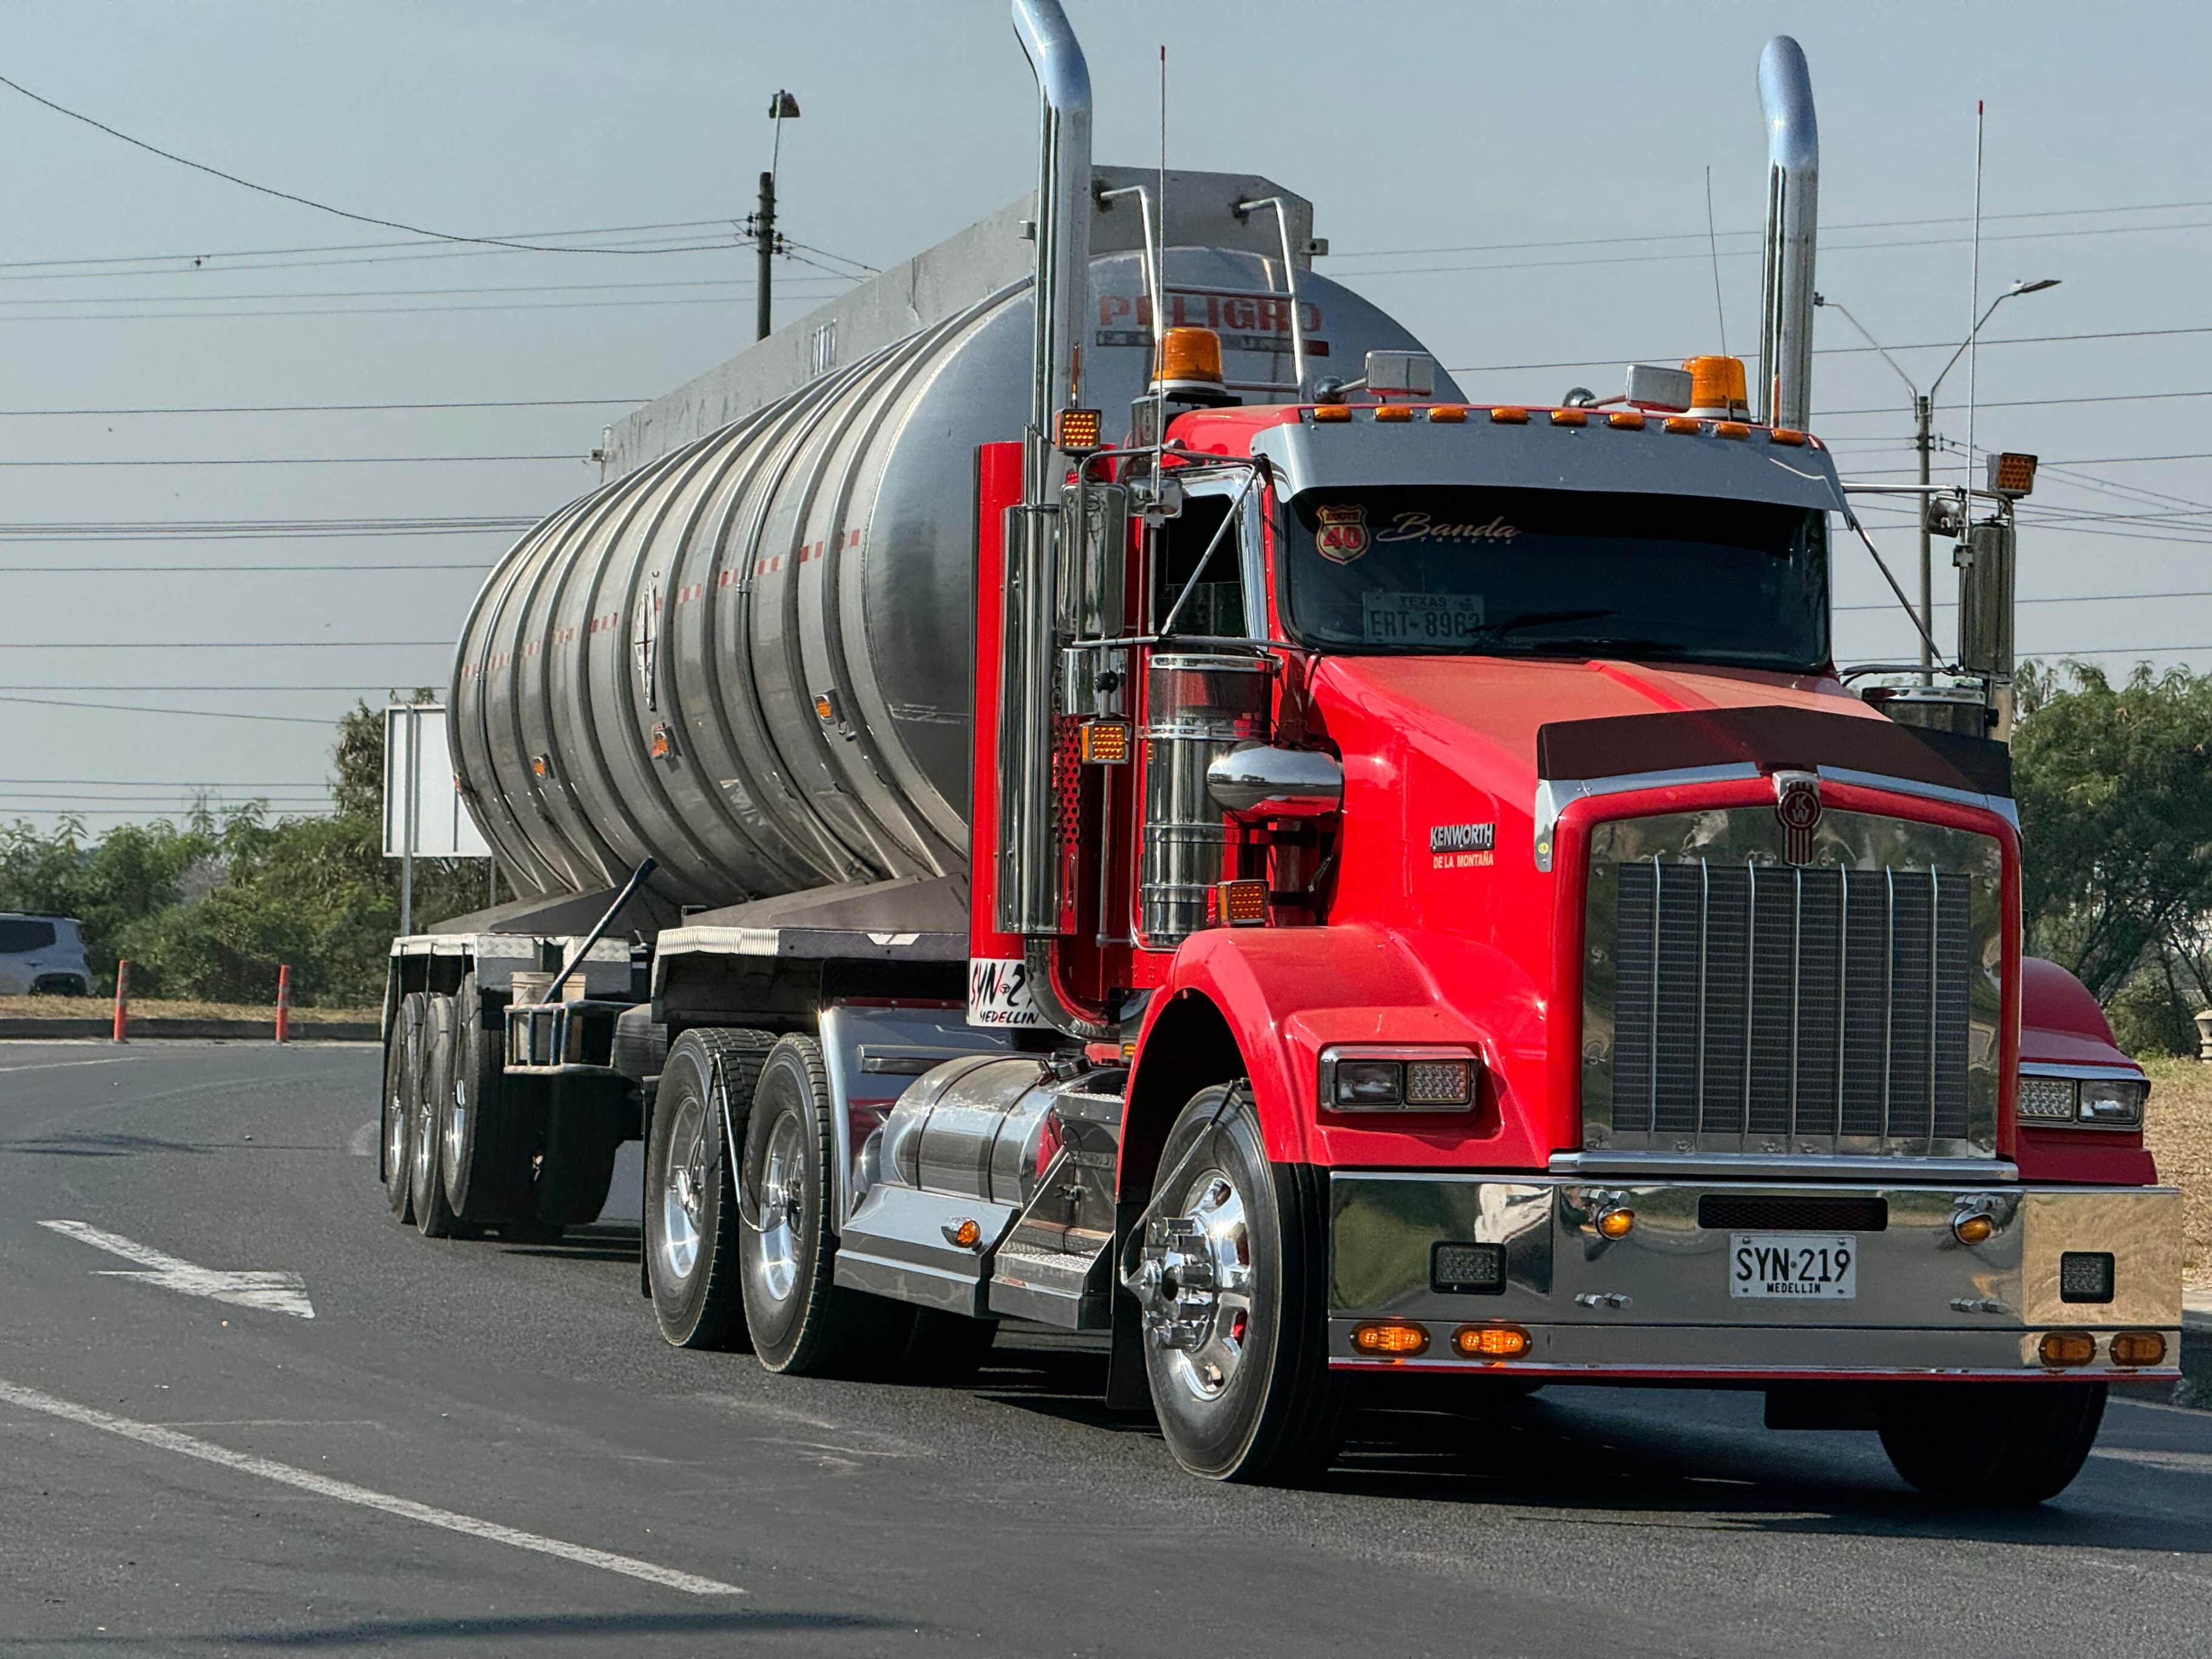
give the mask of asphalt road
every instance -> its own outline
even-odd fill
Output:
[[[1757,1395],[1556,1389],[1478,1415],[1370,1411],[1327,1486],[1304,1492],[1214,1487],[1181,1475],[1150,1426],[1101,1411],[1102,1357],[1049,1338],[1009,1335],[976,1386],[950,1389],[771,1378],[749,1357],[669,1350],[636,1292],[635,1162],[601,1224],[556,1247],[430,1243],[391,1222],[374,1176],[378,1055],[363,1047],[0,1045],[0,1652],[803,1653],[1423,1655],[2189,1654],[2212,1651],[2212,1414],[2116,1401],[2089,1468],[2062,1500],[2028,1514],[1933,1510],[1906,1492],[1869,1435],[1765,1432]]]

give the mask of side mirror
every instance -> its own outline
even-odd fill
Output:
[[[1340,810],[1344,778],[1340,763],[1323,752],[1255,745],[1218,757],[1208,768],[1206,779],[1210,796],[1226,813],[1243,817],[1313,817],[1332,815]]]
[[[1062,568],[1063,625],[1079,638],[1111,638],[1122,633],[1125,611],[1129,490],[1124,484],[1091,483],[1070,494],[1079,519],[1071,540],[1075,569]]]
[[[1400,350],[1376,350],[1366,353],[1364,362],[1364,383],[1367,390],[1379,396],[1392,393],[1413,397],[1433,396],[1436,365],[1434,359],[1425,353]]]

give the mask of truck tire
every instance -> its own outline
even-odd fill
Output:
[[[456,1006],[453,998],[434,994],[427,999],[416,1048],[420,1057],[416,1069],[410,1165],[410,1199],[416,1228],[425,1237],[440,1238],[459,1236],[465,1231],[448,1203],[444,1172],[446,1109],[454,1090]]]
[[[1308,1168],[1272,1165],[1246,1085],[1240,1083],[1202,1089],[1185,1107],[1168,1134],[1159,1164],[1158,1213],[1198,1231],[1212,1287],[1194,1302],[1184,1347],[1164,1346],[1148,1329],[1143,1353],[1154,1409],[1169,1449],[1186,1470],[1210,1480],[1291,1483],[1319,1474],[1336,1448],[1342,1391],[1327,1370],[1324,1308],[1325,1222],[1319,1188]],[[1172,1283],[1178,1260],[1164,1255],[1160,1261]]]
[[[2106,1401],[2106,1386],[2100,1382],[2024,1382],[1900,1384],[1881,1388],[1877,1398],[1881,1439],[1898,1474],[1923,1494],[1942,1501],[2033,1505],[2058,1495],[2079,1473],[2097,1437]]]
[[[447,1200],[454,1214],[470,1224],[510,1223],[528,1211],[536,1125],[530,1120],[524,1092],[504,1073],[504,1028],[488,1028],[483,1020],[484,1000],[474,971],[465,976],[456,994],[453,1084],[441,1101],[441,1152]]]
[[[747,1329],[757,1357],[770,1371],[809,1376],[886,1371],[896,1362],[911,1328],[912,1310],[905,1305],[834,1285],[834,1264],[837,1237],[830,1212],[836,1143],[826,1072],[820,1048],[811,1038],[795,1035],[779,1038],[763,1064],[746,1130],[742,1170],[739,1263]]]
[[[776,1041],[771,1034],[755,1030],[716,1030],[685,1031],[671,1047],[662,1065],[646,1151],[642,1218],[645,1271],[658,1325],[665,1341],[678,1347],[711,1349],[744,1346],[744,1326],[738,1267],[738,1218],[732,1163],[714,1085],[718,1070],[737,1135],[742,1136],[762,1064]]]
[[[401,997],[386,1050],[385,1081],[380,1113],[380,1169],[392,1214],[404,1225],[414,1219],[411,1195],[413,1109],[412,1081],[418,1074],[419,1062],[415,1053],[422,1015],[423,993],[408,993]]]

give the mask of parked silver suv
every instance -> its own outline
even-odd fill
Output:
[[[0,912],[0,995],[40,994],[85,995],[92,981],[77,920],[72,918]]]

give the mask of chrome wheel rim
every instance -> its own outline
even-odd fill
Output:
[[[1232,1384],[1245,1352],[1253,1312],[1254,1273],[1248,1210],[1243,1195],[1231,1174],[1218,1167],[1200,1171],[1184,1197],[1176,1238],[1162,1261],[1161,1288],[1173,1304],[1175,1340],[1163,1344],[1170,1373],[1194,1399],[1208,1402],[1219,1399]]]
[[[660,1176],[659,1257],[668,1275],[679,1283],[691,1276],[701,1254],[708,1170],[706,1123],[703,1103],[689,1096],[679,1103],[665,1146]]]
[[[410,1174],[406,1150],[407,1109],[403,1089],[396,1085],[392,1089],[385,1116],[385,1164],[390,1184],[403,1184]]]
[[[436,1158],[438,1127],[435,1121],[435,1099],[427,1090],[417,1104],[414,1152],[414,1169],[416,1180],[425,1189],[433,1172]]]
[[[763,1157],[759,1190],[759,1276],[763,1288],[775,1301],[785,1301],[793,1294],[799,1275],[801,1227],[804,1224],[805,1158],[801,1125],[797,1116],[787,1113],[776,1121]]]
[[[447,1170],[459,1169],[465,1148],[465,1130],[468,1111],[466,1079],[456,1077],[443,1132]]]

